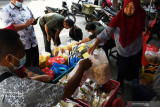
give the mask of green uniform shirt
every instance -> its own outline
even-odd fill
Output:
[[[94,33],[88,37],[91,39],[92,39],[96,38],[98,34],[102,32],[105,28],[104,26],[100,26],[96,25],[96,29]]]
[[[64,19],[66,18],[59,14],[55,14],[51,13],[53,14],[47,14],[41,17],[39,21],[40,25],[43,26],[46,24],[49,30],[58,30],[60,31],[64,28],[63,23]]]

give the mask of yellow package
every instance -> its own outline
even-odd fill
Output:
[[[53,53],[54,57],[58,55],[59,51],[59,47],[57,47],[53,49]]]
[[[157,64],[156,64],[151,63],[147,65],[142,67],[142,71],[141,76],[142,79],[146,80],[147,83],[152,83],[154,75],[157,70],[159,65]]]
[[[43,52],[40,56],[39,54],[39,65],[41,69],[49,66],[48,62],[47,61],[51,55],[51,54],[47,52]]]
[[[89,56],[88,52],[87,52],[81,56],[83,56],[83,58],[88,58]]]

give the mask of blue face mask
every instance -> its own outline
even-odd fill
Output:
[[[22,3],[17,1],[16,1],[14,5],[17,7],[21,8],[22,7]]]
[[[14,66],[11,62],[10,64],[13,66],[13,70],[16,70],[21,68],[26,62],[26,55],[22,58],[20,60],[14,56],[12,55],[14,58],[20,62],[20,66],[18,67]]]

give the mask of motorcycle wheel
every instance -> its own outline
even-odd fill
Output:
[[[65,18],[70,19],[72,19],[74,22],[75,24],[76,20],[76,19],[74,15],[72,14],[67,14],[69,15]]]
[[[71,9],[71,13],[72,11],[73,15],[76,15],[77,13],[77,9],[72,6]]]
[[[85,15],[85,18],[86,22],[92,22],[93,20],[92,16],[90,15]]]

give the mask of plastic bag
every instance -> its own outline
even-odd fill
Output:
[[[50,76],[51,76],[52,80],[54,80],[54,71],[49,69],[50,68],[45,67],[47,68],[42,69],[43,72]]]
[[[90,59],[92,63],[92,67],[86,72],[86,76],[93,81],[98,82],[96,83],[102,84],[106,83],[110,78],[110,68],[109,63],[107,57],[105,53],[101,48],[100,51],[95,52],[93,55],[88,58]]]
[[[42,53],[39,57],[39,65],[41,69],[45,68],[46,67],[50,67],[50,65],[47,61],[51,55],[49,52],[42,52]]]
[[[158,49],[155,45],[149,44],[148,43],[147,48],[145,54],[146,60],[147,58],[148,63],[151,63],[160,64],[160,50],[158,50]]]
[[[56,78],[60,75],[64,73],[68,70],[68,66],[67,65],[59,64],[54,62],[52,68],[50,69],[54,71],[54,77]]]
[[[65,63],[65,59],[63,57],[59,56],[57,57],[53,57],[48,59],[48,64],[49,62],[52,66],[54,62],[58,63],[59,64],[64,64]]]

